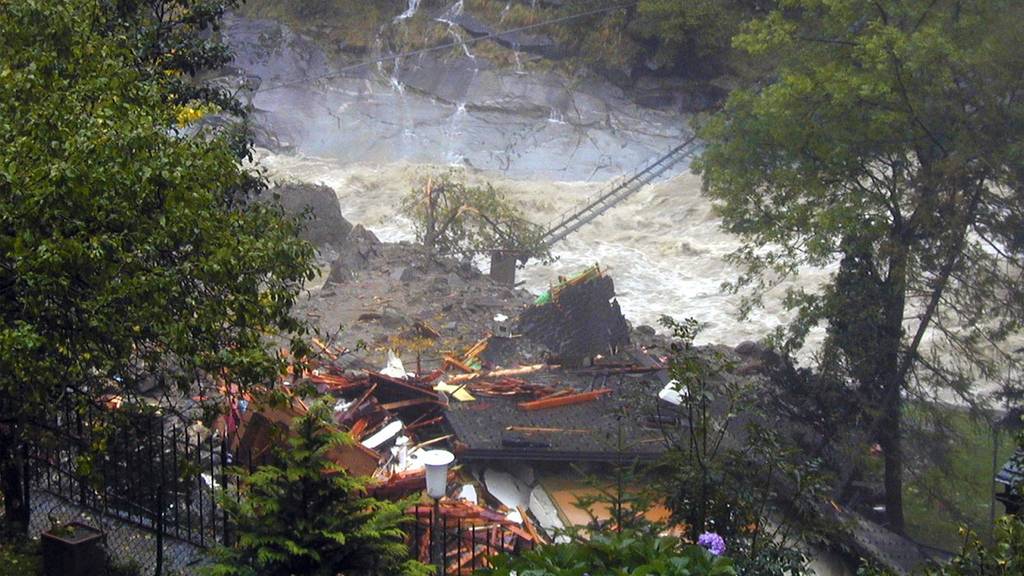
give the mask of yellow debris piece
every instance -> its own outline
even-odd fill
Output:
[[[469,393],[464,385],[453,385],[442,381],[433,387],[434,390],[450,394],[457,400],[464,402],[469,401],[474,401],[475,397]]]

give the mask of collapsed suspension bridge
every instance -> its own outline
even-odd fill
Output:
[[[603,189],[580,204],[571,208],[557,217],[549,227],[542,239],[543,244],[549,248],[619,203],[633,195],[698,150],[700,143],[694,135],[686,141],[659,157],[649,162],[622,181],[610,183]]]

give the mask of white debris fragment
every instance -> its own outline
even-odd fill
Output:
[[[530,489],[510,474],[493,468],[487,468],[484,473],[485,486],[488,492],[501,503],[510,509],[514,509],[518,506],[528,506]]]
[[[404,365],[401,360],[393,350],[389,349],[387,352],[387,361],[386,366],[381,369],[380,373],[393,378],[399,378],[404,379],[412,375],[405,370]]]
[[[528,510],[533,514],[542,529],[550,536],[564,530],[565,526],[560,517],[556,506],[544,488],[538,484],[530,493]]]
[[[671,404],[678,406],[682,404],[683,400],[689,396],[688,389],[681,386],[678,380],[673,379],[666,384],[658,393],[658,398]]]
[[[394,437],[402,430],[404,425],[401,420],[396,420],[391,422],[379,431],[362,442],[363,446],[371,449],[375,449]]]
[[[211,474],[205,473],[201,473],[200,475],[205,484],[210,488],[216,490],[220,490],[220,484],[215,480]]]
[[[477,505],[479,501],[477,492],[475,486],[471,484],[466,484],[462,486],[458,495],[458,499],[464,500],[470,502]]]

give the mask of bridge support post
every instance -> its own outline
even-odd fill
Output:
[[[516,266],[518,258],[518,253],[513,251],[501,250],[492,250],[490,261],[490,277],[497,283],[511,287],[515,285]]]

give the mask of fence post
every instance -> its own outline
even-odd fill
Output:
[[[220,452],[223,494],[224,499],[228,497],[228,463],[227,442],[223,436],[220,440]],[[224,542],[224,546],[230,546],[230,530],[228,512],[226,507],[223,512],[223,520]],[[216,508],[214,508],[214,515],[216,512]]]
[[[30,529],[31,523],[31,512],[32,508],[31,499],[31,465],[28,441],[22,441],[21,445],[22,457],[22,478],[23,486],[22,490],[23,502],[22,517],[18,519],[26,527],[26,531]]]
[[[164,431],[161,424],[160,434],[159,459],[159,481],[157,485],[156,512],[155,524],[156,530],[156,558],[154,576],[162,576],[163,570],[164,536],[164,501],[166,485],[165,478],[165,464],[164,466],[165,452]]]

